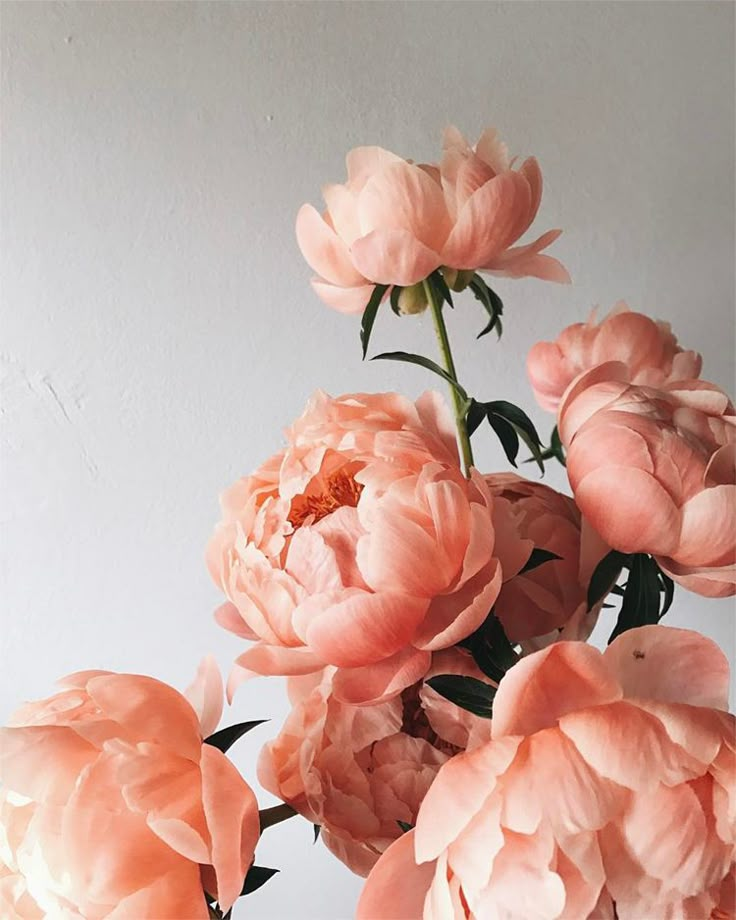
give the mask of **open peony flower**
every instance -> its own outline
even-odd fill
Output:
[[[239,657],[236,674],[305,674],[335,665],[335,691],[345,702],[367,702],[394,696],[427,673],[432,651],[454,645],[481,625],[497,596],[501,579],[500,565],[495,555],[490,493],[479,473],[466,480],[460,469],[449,416],[437,394],[425,394],[415,404],[395,394],[359,394],[332,398],[317,392],[287,435],[287,448],[253,475],[235,484],[222,499],[224,517],[206,553],[211,574],[230,600],[217,614],[220,624],[245,638],[259,641]]]
[[[296,220],[297,240],[305,259],[318,276],[311,284],[324,303],[344,313],[363,312],[375,283],[406,286],[420,282],[440,266],[461,270],[483,270],[513,277],[532,276],[555,281],[570,281],[562,264],[541,252],[559,236],[560,231],[549,231],[532,243],[513,247],[534,221],[541,199],[542,177],[535,158],[526,159],[516,171],[506,149],[492,128],[485,131],[473,149],[455,127],[445,132],[444,153],[440,166],[417,165],[379,147],[356,148],[347,155],[347,183],[324,186],[323,193],[327,208],[322,216],[311,204],[302,205]]]
[[[599,365],[616,360],[626,365],[631,383],[658,387],[675,380],[693,379],[699,377],[702,361],[698,353],[681,349],[668,323],[653,320],[643,314],[631,311],[622,300],[597,324],[594,310],[587,323],[577,323],[565,328],[554,342],[539,342],[531,350],[527,359],[527,371],[538,402],[547,411],[556,411],[565,390],[578,375]]]
[[[521,660],[502,680],[495,698],[491,741],[453,758],[440,770],[419,811],[416,828],[391,846],[370,874],[357,911],[358,920],[435,920],[505,918],[636,920],[643,918],[730,916],[733,903],[736,791],[734,736],[736,720],[727,713],[728,662],[714,643],[691,631],[648,625],[620,635],[603,654],[585,643],[560,642]]]
[[[490,738],[490,722],[455,706],[421,682],[388,701],[368,706],[353,706],[337,700],[332,692],[333,668],[314,678],[291,678],[290,695],[295,705],[278,737],[263,748],[259,763],[259,779],[262,785],[314,823],[321,825],[323,839],[330,850],[356,873],[366,876],[382,852],[403,833],[399,822],[414,825],[420,804],[442,764],[475,739],[475,743]],[[429,675],[454,673],[486,680],[468,654],[457,648],[436,652]]]
[[[508,638],[514,643],[522,643],[525,647],[538,648],[558,639],[587,639],[595,626],[600,606],[589,612],[587,608],[587,592],[592,573],[609,548],[583,517],[574,500],[541,483],[527,480],[515,474],[498,473],[485,476],[485,480],[494,497],[494,522],[504,581],[494,608]],[[551,552],[560,558],[547,561],[527,571],[523,571],[534,548]]]
[[[611,547],[626,553],[650,553],[673,579],[696,593],[711,596],[727,596],[736,592],[736,414],[725,393],[704,381],[680,381],[660,389],[631,385],[624,365],[610,362],[579,376],[566,393],[558,415],[560,436],[567,451],[567,470],[577,505]]]
[[[253,793],[232,764],[218,749],[202,742],[217,726],[222,706],[222,684],[214,663],[207,659],[189,692],[193,703],[172,688],[150,677],[95,671],[75,673],[60,682],[64,690],[49,698],[23,706],[0,732],[0,905],[3,917],[119,920],[209,918],[205,889],[226,911],[240,894],[259,834],[258,807]]]

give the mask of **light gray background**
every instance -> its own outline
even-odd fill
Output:
[[[574,275],[574,287],[502,280],[497,286],[507,305],[504,341],[473,340],[482,318],[473,299],[464,298],[450,323],[463,378],[477,395],[512,398],[528,408],[546,433],[552,421],[535,407],[524,375],[524,355],[532,343],[623,297],[634,307],[671,320],[683,343],[704,352],[706,377],[732,390],[734,329],[734,160],[733,5],[729,3],[106,3],[3,3],[2,294],[2,717],[21,700],[47,694],[55,677],[87,666],[152,673],[183,688],[203,653],[212,649],[226,669],[240,645],[213,625],[211,612],[219,600],[203,565],[203,549],[218,515],[217,492],[269,456],[312,390],[400,389],[415,395],[429,382],[417,368],[359,363],[357,320],[332,313],[313,296],[292,230],[296,210],[305,199],[318,203],[320,184],[343,179],[343,154],[354,145],[376,142],[417,160],[437,156],[441,128],[451,121],[474,137],[489,122],[499,126],[514,152],[539,156],[547,186],[537,228],[564,227],[555,251]],[[344,918],[350,916],[360,883],[311,839],[311,827],[298,820],[268,832],[257,859],[284,871],[237,912],[256,918]],[[270,717],[275,721],[240,744],[237,756],[248,776],[258,745],[275,731],[286,710],[280,680],[256,682],[239,691],[230,719]],[[734,656],[733,608],[730,602],[708,602],[680,591],[669,622],[702,628]],[[428,321],[386,317],[375,327],[375,347],[434,349]],[[489,437],[477,453],[486,469],[506,467]]]

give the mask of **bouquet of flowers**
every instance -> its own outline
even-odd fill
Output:
[[[226,684],[229,701],[244,680],[286,677],[292,709],[277,737],[262,747],[258,781],[283,803],[263,810],[226,753],[257,720],[220,727],[224,691],[217,665],[205,657],[185,694],[151,677],[91,670],[63,678],[56,695],[20,707],[0,740],[0,913],[7,918],[149,920],[248,916],[247,896],[275,873],[257,862],[258,838],[284,819],[302,815],[337,858],[366,880],[357,911],[359,920],[500,920],[504,918],[734,918],[736,786],[734,717],[727,712],[728,663],[717,645],[696,632],[660,625],[677,589],[713,598],[736,593],[736,411],[725,392],[701,378],[701,356],[680,346],[669,326],[618,304],[605,317],[575,324],[529,351],[528,372],[535,397],[556,421],[545,444],[525,411],[499,393],[469,394],[453,357],[448,329],[454,311],[478,310],[480,338],[515,320],[489,282],[495,276],[568,282],[567,270],[547,252],[560,230],[518,243],[534,222],[543,190],[537,160],[512,158],[495,131],[486,129],[475,146],[450,128],[438,163],[417,164],[376,146],[348,153],[346,182],[324,187],[325,211],[304,204],[295,221],[298,244],[314,273],[313,290],[330,308],[359,317],[361,356],[369,357],[374,322],[427,314],[436,330],[438,353],[383,352],[372,358],[409,362],[448,389],[451,409],[434,390],[413,401],[395,393],[314,394],[274,455],[223,493],[221,519],[206,551],[207,566],[225,598],[214,619],[244,643]],[[511,466],[525,460],[566,465],[572,497],[511,471],[484,473],[474,465],[473,439],[497,436]],[[614,626],[604,652],[587,642],[604,606]]]

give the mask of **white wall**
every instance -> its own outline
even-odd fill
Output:
[[[417,159],[435,156],[442,126],[453,121],[471,135],[495,122],[517,152],[539,156],[547,186],[538,228],[565,227],[555,251],[575,276],[573,288],[507,281],[497,285],[508,306],[503,344],[473,338],[481,318],[471,298],[451,317],[461,365],[471,391],[513,399],[528,407],[546,432],[551,423],[533,404],[522,366],[527,347],[585,315],[595,302],[607,308],[617,299],[672,321],[683,342],[704,352],[706,377],[733,389],[734,112],[732,3],[674,3],[15,3],[2,3],[3,72],[2,675],[1,717],[22,699],[45,695],[56,676],[87,666],[147,672],[184,687],[202,652],[213,650],[226,668],[240,645],[210,622],[218,597],[202,565],[203,549],[218,515],[217,493],[270,454],[311,390],[400,389],[416,395],[428,382],[417,369],[359,363],[357,322],[326,310],[312,295],[292,231],[295,212],[304,200],[318,201],[320,184],[343,177],[342,155],[355,144],[378,143]],[[311,828],[297,820],[269,832],[258,861],[285,870],[238,912],[256,918],[346,918],[360,885],[311,838]],[[238,749],[244,769],[286,712],[279,680],[247,685],[236,699],[231,720],[271,716],[275,721]],[[733,605],[704,601],[680,591],[669,622],[700,627],[734,654]],[[375,346],[433,347],[427,321],[388,318],[376,327]],[[486,466],[503,462],[490,440],[479,453]]]

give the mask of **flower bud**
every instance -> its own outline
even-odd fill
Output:
[[[474,276],[474,271],[469,269],[464,270],[460,270],[447,267],[442,267],[441,272],[449,288],[456,292],[462,292],[468,285]]]
[[[403,288],[399,293],[398,302],[399,312],[403,315],[413,315],[421,313],[427,308],[428,304],[426,293],[422,281],[411,286]]]

